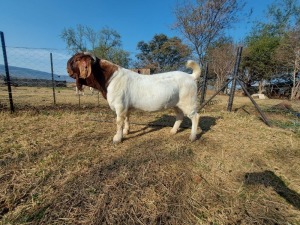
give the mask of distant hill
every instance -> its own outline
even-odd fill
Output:
[[[9,71],[11,79],[12,78],[35,79],[50,80],[52,80],[52,76],[51,73],[25,68],[13,66],[9,66]],[[54,80],[58,81],[75,82],[75,80],[66,75],[60,75],[54,74]],[[0,76],[3,75],[5,75],[5,66],[0,64]]]

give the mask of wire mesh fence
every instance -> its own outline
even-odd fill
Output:
[[[16,109],[29,106],[33,107],[40,106],[44,106],[65,104],[84,105],[86,104],[99,105],[99,95],[97,90],[92,92],[87,88],[85,88],[85,92],[76,93],[75,80],[69,77],[66,71],[66,63],[70,56],[70,55],[66,50],[58,49],[25,48],[21,47],[12,47],[6,46],[6,53],[7,57],[10,80],[12,99],[13,97],[13,104]],[[9,109],[9,103],[8,84],[4,62],[4,58],[3,54],[0,54],[0,109]]]
[[[102,98],[98,91],[92,90],[85,86],[84,92],[80,92],[76,91],[75,80],[69,77],[66,70],[66,64],[71,55],[67,50],[59,49],[34,48],[16,47],[5,46],[9,72],[10,80],[7,80],[5,64],[4,54],[0,54],[0,109],[9,109],[10,105],[9,92],[12,96],[13,104],[16,109],[29,106],[33,107],[40,106],[46,106],[67,104],[72,105],[91,105],[95,106],[99,105]],[[284,70],[281,69],[265,83],[264,88],[265,93],[268,97],[289,98],[293,85],[291,68]],[[216,91],[232,77],[232,71],[222,74],[214,74],[216,70],[208,62],[210,69],[207,73],[205,67],[203,73],[209,77],[204,82],[203,75],[199,83],[199,94],[204,99],[200,99],[201,105],[204,101],[205,90]],[[254,83],[248,90],[251,94],[258,92],[258,83]],[[231,82],[219,93],[230,94]],[[239,77],[243,80],[247,80],[245,71],[239,71]],[[11,86],[11,90],[8,90],[8,81]],[[237,84],[237,89],[241,91],[241,87]],[[299,73],[297,80],[299,83]]]

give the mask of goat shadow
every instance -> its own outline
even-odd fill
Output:
[[[244,179],[245,177],[245,184],[248,185],[263,185],[266,187],[272,187],[274,191],[282,197],[289,203],[298,209],[300,209],[300,195],[296,192],[288,188],[286,185],[274,172],[266,170],[267,171],[261,172],[246,173]]]
[[[174,127],[173,126],[176,120],[175,117],[176,116],[164,115],[163,116],[156,120],[149,123],[148,125],[151,126]],[[212,117],[204,116],[205,117],[200,117],[199,121],[199,125],[202,130],[202,131],[206,132],[210,130],[212,126],[216,125],[216,121],[217,119]],[[180,127],[182,129],[190,129],[192,125],[191,120],[185,117]]]
[[[139,133],[135,137],[144,135],[145,134],[157,131],[164,128],[165,127],[173,127],[174,124],[176,120],[175,116],[165,115],[164,115],[159,118],[153,121],[149,122],[146,126],[139,130],[135,131],[131,131],[130,134]],[[199,127],[200,127],[202,131],[201,132],[198,136],[197,139],[203,135],[205,133],[210,130],[212,126],[216,125],[216,121],[217,119],[213,117],[203,116],[205,117],[200,117]],[[189,119],[185,117],[178,131],[178,133],[183,131],[186,129],[191,129],[192,124],[190,119]],[[148,128],[152,128],[148,130],[147,131]],[[141,133],[140,134],[141,131],[145,131]],[[129,138],[124,138],[127,139]]]

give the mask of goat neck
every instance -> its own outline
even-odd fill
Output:
[[[118,66],[108,61],[99,59],[97,58],[96,62],[92,65],[92,70],[91,75],[87,78],[86,79],[87,86],[89,86],[94,88],[100,91],[105,99],[107,99],[107,88],[109,84],[110,80],[113,75],[119,68]]]

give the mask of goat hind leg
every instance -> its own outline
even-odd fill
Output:
[[[176,115],[176,120],[173,126],[173,127],[170,132],[172,134],[176,134],[183,120],[184,116],[184,114],[182,110],[176,107],[177,108],[174,108]]]
[[[191,141],[195,141],[197,137],[197,130],[199,122],[200,115],[197,113],[196,113],[191,117],[190,118],[192,122],[192,125],[191,134],[189,138]]]

